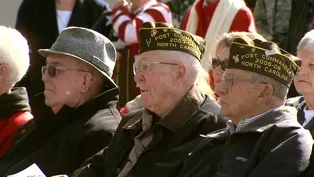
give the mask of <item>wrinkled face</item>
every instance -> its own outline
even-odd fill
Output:
[[[213,76],[214,80],[215,90],[215,92],[218,85],[219,85],[222,79],[222,75],[224,72],[224,71],[221,67],[221,65],[219,65],[219,66],[213,69]],[[230,48],[228,47],[225,47],[218,49],[216,53],[216,57],[214,58],[221,60],[219,61],[223,61],[228,60],[230,51]]]
[[[302,94],[302,95],[307,94],[314,94],[314,51],[308,48],[305,48],[298,51],[298,57],[301,58],[302,62],[298,75],[295,76],[294,81],[295,86],[298,92]]]
[[[177,65],[172,65],[173,62],[167,56],[163,56],[157,51],[151,51],[142,53],[134,64],[136,68],[134,79],[137,85],[141,91],[141,99],[143,106],[153,112],[156,112],[156,110],[164,105],[168,104],[171,97],[175,91],[175,87],[176,81],[173,72],[177,67]],[[151,63],[154,62],[162,62],[165,64],[157,63]]]
[[[62,105],[66,105],[71,106],[76,105],[82,95],[81,90],[82,84],[84,81],[84,76],[85,72],[77,70],[78,62],[75,58],[69,56],[52,54],[47,57],[46,65],[55,66],[58,68],[68,68],[64,69],[57,70],[56,76],[50,76],[47,71],[43,74],[42,79],[44,83],[45,87],[44,96],[45,94],[45,104],[50,107]]]
[[[255,106],[258,106],[256,102],[257,98],[259,95],[262,88],[260,84],[262,83],[253,82],[250,72],[234,69],[228,69],[224,72],[222,81],[217,87],[217,93],[220,94],[221,114],[224,116],[228,117],[235,122],[233,119],[237,119],[242,118],[247,115],[250,115]]]

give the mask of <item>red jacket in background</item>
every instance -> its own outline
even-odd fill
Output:
[[[4,118],[0,118],[0,157],[4,156],[3,155],[6,151],[11,145],[13,141],[16,131],[25,123],[33,118],[33,115],[28,111],[24,111],[16,113],[15,113],[8,117]]]
[[[205,38],[206,34],[207,31],[216,8],[220,0],[218,0],[215,2],[205,7],[203,7],[204,1],[206,0],[200,0],[195,7],[197,11],[198,18],[199,20],[196,35]],[[231,25],[229,32],[237,31],[256,32],[256,27],[254,19],[254,17],[251,10],[246,6],[242,8],[241,8],[238,12],[234,18],[233,22]],[[191,10],[191,8],[190,8],[183,19],[182,24],[182,30],[186,30],[187,25]],[[209,72],[210,76],[210,83],[213,89],[214,89],[214,85],[212,72]]]
[[[256,28],[254,18],[251,10],[246,6],[246,7],[240,9],[234,18],[233,22],[230,28],[229,32],[235,31],[239,31],[256,32]],[[204,8],[203,7],[204,0],[200,0],[196,7],[199,21],[197,30],[196,35],[200,36],[204,38],[206,34],[208,27],[213,16],[216,8],[220,0],[217,1],[212,4],[211,4]],[[182,24],[182,29],[186,31],[186,28],[191,9],[189,9],[183,19]]]

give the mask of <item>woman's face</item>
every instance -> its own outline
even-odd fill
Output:
[[[220,62],[228,60],[230,51],[229,52],[230,48],[228,47],[222,47],[218,49],[217,48],[216,55],[214,58],[219,60]],[[219,65],[213,69],[213,74],[215,89],[216,91],[216,88],[220,83],[222,79],[222,74],[224,73],[224,69],[222,69],[221,64],[217,64]]]

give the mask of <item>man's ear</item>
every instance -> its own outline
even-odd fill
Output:
[[[260,93],[259,97],[257,97],[263,100],[270,100],[272,98],[274,91],[273,86],[270,84],[263,84],[263,88],[261,92]]]
[[[82,93],[86,93],[88,90],[90,86],[93,79],[93,77],[91,73],[87,72],[86,73],[85,71],[84,76],[83,82],[81,88]]]
[[[9,65],[3,64],[1,65],[0,66],[0,76],[1,80],[2,80],[8,77],[10,70],[8,66]]]
[[[178,70],[176,71],[178,71],[176,75],[176,78],[179,79],[183,78],[186,74],[187,70],[187,68],[186,64],[181,64],[179,65],[178,66]]]

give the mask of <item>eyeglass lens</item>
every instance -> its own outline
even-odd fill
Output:
[[[217,58],[213,58],[212,61],[212,65],[214,69],[218,67],[220,65],[222,70],[224,71],[227,67],[228,63],[228,59],[227,59],[223,61],[221,61],[221,60]]]
[[[149,71],[149,65],[150,65],[148,61],[142,61],[136,64],[134,62],[133,67],[133,72],[135,76],[137,69],[140,69],[141,72],[145,72]]]
[[[43,66],[42,69],[42,75],[44,75],[47,70],[48,75],[51,77],[55,77],[57,73],[57,68],[55,66],[49,65],[45,65],[47,66]]]

